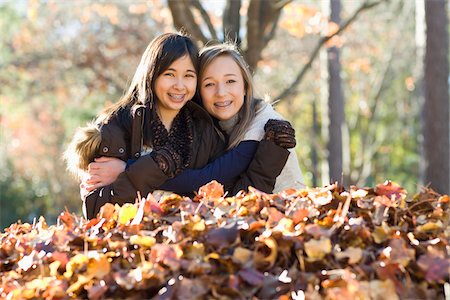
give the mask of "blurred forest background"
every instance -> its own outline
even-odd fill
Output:
[[[76,128],[93,119],[104,106],[119,99],[133,73],[146,46],[155,35],[185,27],[201,45],[212,39],[222,41],[226,38],[238,41],[255,75],[258,94],[278,101],[276,108],[295,125],[298,143],[297,150],[307,186],[321,186],[337,180],[347,185],[370,186],[390,179],[405,187],[410,194],[429,184],[441,193],[449,193],[449,47],[448,30],[449,7],[446,0],[324,0],[320,1],[252,0],[172,0],[130,1],[0,0],[0,140],[0,229],[20,219],[29,222],[42,214],[51,222],[65,208],[80,213],[81,204],[77,181],[66,172],[61,155]]]

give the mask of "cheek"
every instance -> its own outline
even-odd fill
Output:
[[[158,78],[155,82],[154,86],[154,90],[157,92],[163,92],[168,89],[169,84],[168,84],[167,80],[164,80],[164,78]]]
[[[197,82],[195,81],[189,82],[189,85],[188,85],[191,92],[194,93],[196,92],[197,86]]]
[[[205,91],[201,90],[200,94],[202,101],[203,105],[205,108],[212,105],[211,96],[210,98],[210,93],[209,93]]]

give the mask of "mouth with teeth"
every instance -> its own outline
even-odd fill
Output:
[[[178,94],[168,93],[169,96],[173,101],[178,102],[183,102],[185,97],[185,94]]]
[[[232,101],[229,100],[227,101],[218,102],[214,103],[214,106],[218,108],[225,108],[231,105]]]

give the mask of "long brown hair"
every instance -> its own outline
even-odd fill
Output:
[[[121,109],[127,107],[135,107],[149,103],[151,107],[155,98],[154,85],[157,77],[166,70],[176,60],[186,55],[190,57],[195,69],[198,74],[198,49],[190,37],[182,33],[166,33],[154,38],[147,47],[144,53],[133,77],[130,85],[125,93],[119,101],[106,108],[96,121],[102,123],[107,121],[116,113]],[[133,112],[133,108],[129,111]]]
[[[244,81],[245,96],[243,105],[238,113],[238,120],[236,125],[232,130],[229,137],[228,149],[234,148],[236,146],[241,142],[244,137],[247,130],[254,119],[256,114],[256,111],[266,103],[261,99],[256,99],[254,96],[254,86],[251,72],[248,65],[235,44],[226,42],[226,43],[217,44],[205,47],[200,51],[199,62],[199,73],[198,77],[200,83],[206,69],[217,57],[224,56],[228,56],[233,59],[240,68]],[[202,88],[199,85],[198,89]]]

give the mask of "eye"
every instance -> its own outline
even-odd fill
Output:
[[[173,77],[175,76],[174,73],[170,72],[165,73],[163,74],[164,76]]]
[[[206,87],[210,87],[214,85],[212,82],[208,82],[210,83],[207,83],[203,86]]]
[[[225,82],[227,83],[234,83],[237,81],[233,79],[230,79]]]
[[[194,78],[197,76],[191,73],[188,73],[184,76],[190,78]]]

